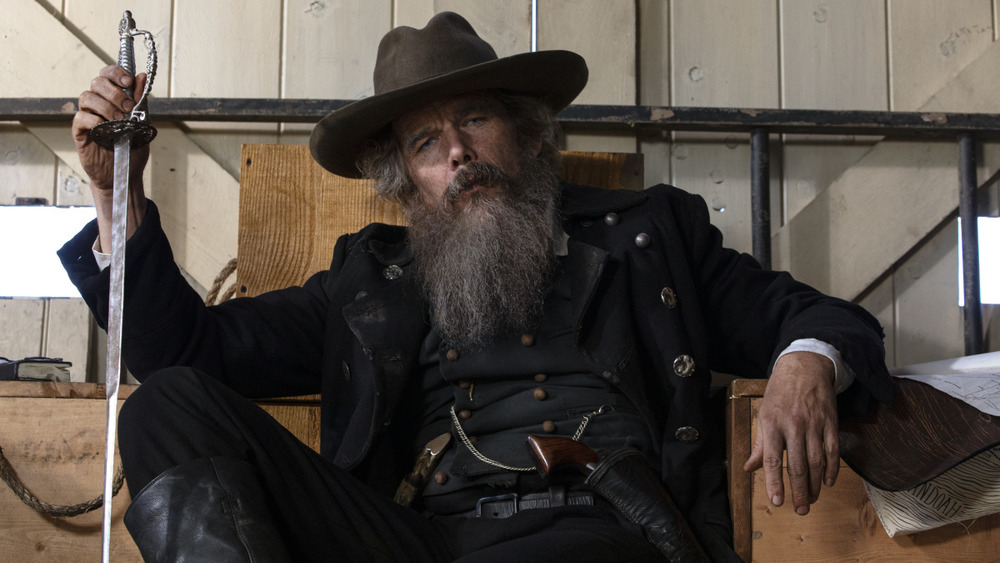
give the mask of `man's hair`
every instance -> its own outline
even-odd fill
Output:
[[[560,154],[558,144],[560,129],[551,108],[536,98],[493,90],[487,93],[502,103],[515,125],[519,149],[523,150],[541,140],[541,149],[538,158],[558,170]],[[407,171],[402,152],[390,127],[385,128],[360,154],[357,164],[364,177],[376,180],[374,187],[378,194],[388,200],[404,204],[415,194],[416,188]]]

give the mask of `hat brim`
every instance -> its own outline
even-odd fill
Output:
[[[341,176],[359,178],[361,174],[356,165],[357,158],[367,144],[395,119],[432,101],[484,89],[497,89],[539,98],[556,112],[562,110],[581,92],[587,81],[588,71],[584,59],[574,52],[553,50],[519,54],[483,63],[445,74],[395,90],[354,102],[327,115],[315,125],[310,138],[310,148],[313,158],[326,169]]]

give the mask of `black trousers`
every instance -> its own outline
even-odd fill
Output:
[[[130,492],[135,497],[148,482],[167,469],[202,457],[229,456],[247,460],[258,469],[260,483],[269,499],[281,533],[295,561],[556,561],[589,562],[662,561],[662,556],[644,537],[641,530],[608,506],[572,506],[524,511],[505,519],[492,519],[426,515],[398,505],[308,448],[259,407],[213,379],[188,368],[168,368],[150,376],[124,403],[119,420],[119,447]]]

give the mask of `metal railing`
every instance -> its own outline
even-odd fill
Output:
[[[751,151],[751,201],[753,254],[763,267],[771,268],[770,189],[770,134],[865,135],[956,139],[958,149],[956,158],[960,187],[959,213],[964,241],[978,241],[978,216],[977,191],[998,180],[996,173],[982,187],[978,184],[976,163],[977,143],[987,139],[1000,138],[1000,114],[723,108],[593,105],[573,105],[562,111],[557,118],[566,130],[691,131],[720,132],[744,132],[749,134]],[[164,98],[156,100],[155,120],[162,121],[298,122],[314,122],[331,111],[347,105],[351,100],[199,98]],[[985,352],[979,281],[979,244],[963,244],[965,354]],[[69,121],[76,110],[76,100],[65,98],[0,98],[0,121]]]

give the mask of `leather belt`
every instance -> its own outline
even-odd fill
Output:
[[[498,519],[507,518],[521,511],[564,506],[593,506],[595,502],[595,497],[593,493],[585,491],[577,491],[567,492],[561,487],[553,487],[548,492],[519,495],[517,492],[482,498],[477,501],[476,509],[466,514],[470,517]]]

